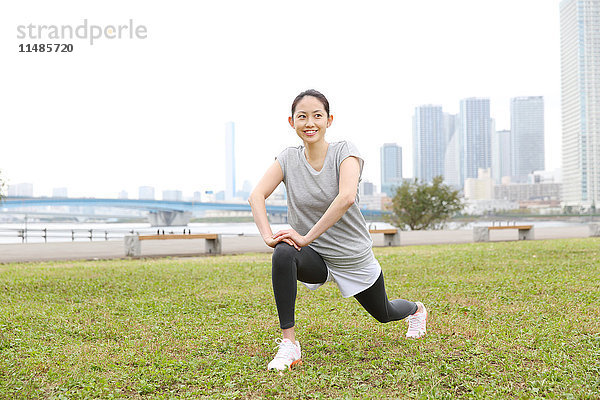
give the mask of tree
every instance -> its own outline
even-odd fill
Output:
[[[415,178],[413,181],[405,180],[401,186],[397,188],[396,193],[392,201],[392,214],[390,218],[391,223],[403,230],[407,227],[413,230],[421,230],[435,228],[439,227],[455,214],[461,211],[464,207],[459,196],[459,191],[453,189],[448,185],[444,184],[442,176],[436,176],[430,184],[422,182]]]

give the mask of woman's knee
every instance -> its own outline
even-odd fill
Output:
[[[294,247],[284,242],[279,242],[276,246],[274,250],[272,258],[272,262],[273,268],[279,268],[286,267],[290,266],[292,262],[296,256],[298,252]]]

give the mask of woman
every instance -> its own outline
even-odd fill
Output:
[[[403,300],[388,301],[381,268],[372,251],[372,240],[358,205],[358,185],[364,163],[354,145],[345,141],[329,143],[325,140],[325,132],[333,121],[328,102],[324,95],[314,89],[299,93],[293,103],[289,122],[304,145],[284,149],[267,171],[249,197],[255,222],[266,244],[275,249],[272,258],[272,280],[275,300],[283,336],[276,356],[268,365],[268,369],[284,370],[301,363],[301,347],[295,336],[294,311],[298,280],[313,290],[329,280],[335,281],[344,297],[354,296],[363,307],[380,322],[396,321],[408,317],[409,325],[406,337],[419,338],[425,335],[427,312],[422,303]],[[273,234],[267,218],[265,200],[283,180],[286,187],[288,202],[288,221],[292,228]]]

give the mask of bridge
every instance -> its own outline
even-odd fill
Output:
[[[251,212],[251,208],[248,203],[205,202],[183,201],[151,200],[92,198],[66,198],[32,197],[23,198],[7,197],[0,203],[0,209],[5,213],[22,213],[24,209],[29,210],[33,213],[40,214],[39,208],[51,206],[94,207],[112,208],[147,211],[150,223],[154,226],[185,225],[189,222],[193,213],[198,213],[210,210],[239,211]],[[286,222],[287,216],[287,205],[272,205],[266,204],[266,210],[272,222]],[[382,216],[382,212],[378,210],[372,210],[360,209],[366,218],[377,218]]]

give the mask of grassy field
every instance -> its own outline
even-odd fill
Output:
[[[0,398],[305,398],[600,398],[600,240],[585,239],[390,248],[374,250],[384,270],[389,296],[423,301],[430,310],[427,338],[415,341],[405,340],[406,321],[379,324],[352,299],[343,299],[333,283],[312,293],[300,286],[297,304],[297,335],[303,347],[303,366],[280,376],[265,369],[275,352],[278,323],[270,284],[270,257],[266,254],[200,258],[129,260],[0,265]]]

